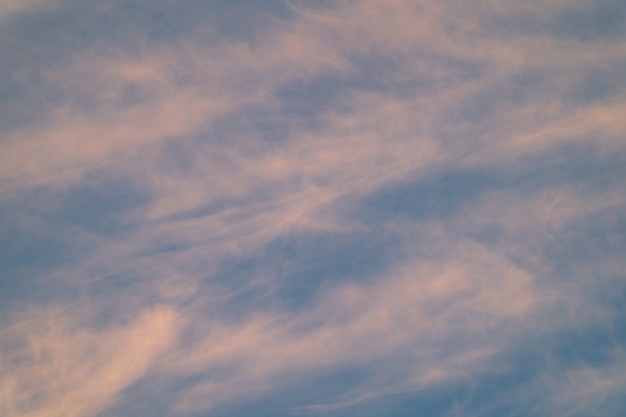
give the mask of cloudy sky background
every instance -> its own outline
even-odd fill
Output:
[[[373,0],[354,1],[210,0],[152,1],[0,0],[0,415],[4,417],[229,416],[623,416],[626,409],[626,6],[623,1]]]

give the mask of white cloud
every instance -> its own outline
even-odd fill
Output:
[[[154,365],[154,361],[168,348],[175,339],[181,323],[180,318],[174,311],[166,307],[157,307],[140,315],[133,323],[104,331],[88,330],[65,315],[61,310],[31,311],[31,318],[2,331],[2,349],[0,357],[0,385],[5,411],[8,416],[47,417],[75,417],[94,414],[113,403],[120,392],[143,376]]]

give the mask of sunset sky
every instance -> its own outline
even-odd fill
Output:
[[[626,409],[626,1],[617,0],[0,0],[0,417],[624,417]]]

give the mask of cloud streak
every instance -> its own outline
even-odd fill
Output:
[[[623,368],[624,334],[613,334],[612,354],[604,357],[605,342],[571,343],[568,351],[578,362],[556,357],[557,366],[545,371],[538,365],[563,337],[616,326],[623,287],[624,210],[623,164],[626,153],[623,88],[626,42],[599,27],[609,2],[591,6],[560,1],[515,3],[496,1],[344,1],[316,6],[268,1],[260,10],[218,2],[202,8],[190,2],[157,6],[141,2],[135,13],[125,1],[107,1],[100,6],[64,2],[49,11],[6,3],[3,21],[26,22],[27,12],[50,38],[41,40],[51,51],[30,47],[19,53],[12,45],[32,43],[39,33],[5,29],[14,39],[0,44],[17,63],[0,65],[10,82],[1,83],[0,108],[13,108],[0,127],[0,232],[0,248],[12,248],[0,261],[7,271],[0,284],[20,296],[0,309],[7,314],[0,322],[1,412],[17,416],[141,415],[237,414],[236,405],[259,404],[273,415],[359,413],[364,404],[384,403],[405,416],[404,395],[422,401],[420,392],[479,392],[495,378],[507,380],[487,399],[444,405],[434,415],[461,409],[468,415],[496,415],[508,407],[531,408],[536,415],[583,415],[591,410],[624,407],[616,399],[623,382],[615,371]],[[82,23],[59,30],[60,9],[95,25],[81,43],[66,42],[64,36],[79,36]],[[567,16],[585,16],[579,30],[570,31]],[[240,22],[227,30],[215,22],[230,15]],[[607,360],[592,364],[587,349]],[[295,390],[300,396],[290,402],[280,397]],[[529,356],[531,365],[514,367]]]
[[[41,323],[42,312],[31,312],[33,318],[3,332],[3,344],[9,345],[13,357],[2,357],[3,371],[2,388],[5,412],[10,416],[78,416],[97,413],[112,403],[120,392],[145,374],[160,354],[164,352],[175,338],[180,318],[174,310],[164,307],[158,307],[141,315],[135,321],[123,327],[102,331],[90,331],[80,327],[60,311],[43,312],[49,318]]]

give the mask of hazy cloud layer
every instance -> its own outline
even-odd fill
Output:
[[[10,416],[374,415],[543,416],[623,415],[626,332],[624,328],[626,209],[626,40],[623,26],[626,10],[618,1],[358,1],[160,2],[109,0],[98,2],[0,2],[0,181],[0,414]]]

